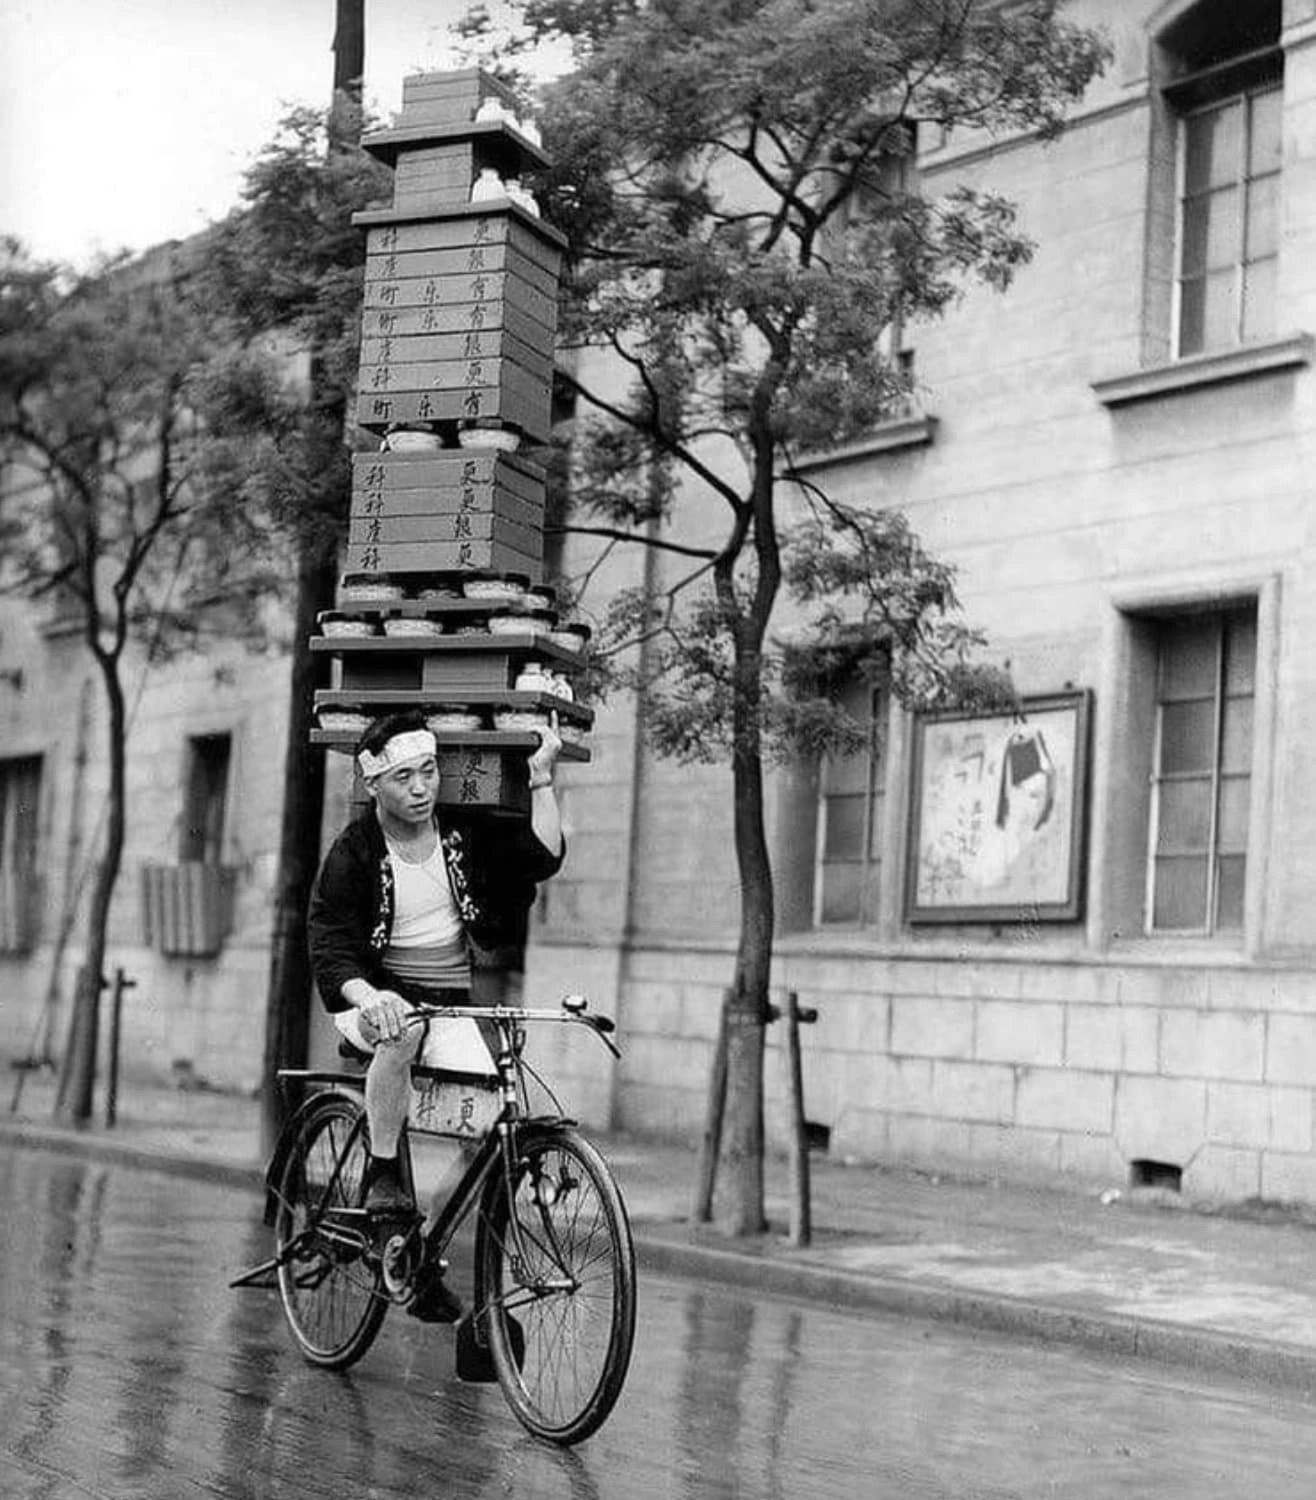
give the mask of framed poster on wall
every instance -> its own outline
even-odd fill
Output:
[[[1019,713],[920,715],[915,721],[906,914],[911,923],[1073,921],[1082,914],[1091,692],[1080,690],[1022,700]]]

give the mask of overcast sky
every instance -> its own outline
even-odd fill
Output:
[[[0,234],[17,234],[36,256],[85,264],[97,250],[138,249],[197,231],[236,204],[243,172],[291,104],[327,105],[331,85],[334,0],[0,0]],[[366,99],[384,120],[400,107],[402,77],[412,72],[458,66],[447,25],[464,7],[463,0],[366,0]]]

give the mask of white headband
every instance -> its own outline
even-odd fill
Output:
[[[437,755],[437,739],[430,729],[417,729],[392,736],[377,755],[367,750],[360,751],[357,757],[358,766],[363,777],[371,779],[411,762]]]

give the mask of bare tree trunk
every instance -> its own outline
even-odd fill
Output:
[[[125,835],[126,763],[126,706],[120,677],[118,655],[96,653],[104,683],[109,714],[108,749],[110,776],[106,844],[96,875],[88,918],[88,933],[84,961],[77,983],[55,1107],[55,1117],[82,1126],[92,1114],[97,1067],[100,998],[105,960],[110,909],[121,866]]]
[[[762,775],[757,756],[736,756],[733,765],[733,785],[735,840],[741,888],[741,923],[734,981],[725,1001],[727,1031],[726,1098],[722,1140],[725,1185],[719,1218],[732,1235],[753,1235],[766,1229],[764,1206],[764,1032],[769,1002],[774,905],[767,846],[762,814]]]
[[[725,1108],[721,1156],[726,1169],[718,1217],[731,1235],[760,1234],[766,1227],[764,1208],[764,1029],[768,1015],[775,905],[763,812],[763,783],[760,724],[762,627],[753,615],[735,620],[735,681],[732,760],[734,844],[741,890],[740,931],[734,980],[725,1002],[727,1048]]]
[[[734,843],[741,890],[740,931],[734,983],[725,1003],[727,1091],[722,1150],[728,1189],[721,1217],[730,1234],[747,1237],[767,1228],[764,1206],[764,1030],[769,1017],[772,955],[775,927],[775,901],[765,824],[762,748],[763,643],[780,584],[780,559],[773,511],[772,468],[774,445],[770,416],[773,379],[767,379],[755,394],[752,427],[755,467],[748,512],[756,566],[752,601],[739,602],[731,558],[725,554],[714,566],[715,585],[733,640],[732,770]]]
[[[76,924],[83,883],[82,851],[86,769],[88,759],[94,684],[90,678],[83,680],[80,689],[73,767],[68,838],[65,852],[62,891],[62,906],[52,952],[50,971],[43,1007],[42,1031],[37,1056],[42,1062],[49,1062],[53,1053],[53,1036],[61,992],[61,981],[65,956]]]

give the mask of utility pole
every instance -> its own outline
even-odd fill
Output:
[[[266,1153],[272,1148],[285,1113],[276,1077],[278,1068],[304,1066],[309,1053],[311,980],[306,941],[306,909],[319,861],[325,786],[325,755],[310,744],[315,688],[321,685],[322,662],[308,648],[320,611],[333,605],[337,574],[337,540],[318,529],[299,543],[283,798],[262,1077],[262,1138]],[[363,0],[337,0],[333,50],[333,91],[329,117],[328,150],[332,153],[359,142],[362,116],[365,30]],[[318,358],[312,349],[311,401],[319,401]]]

